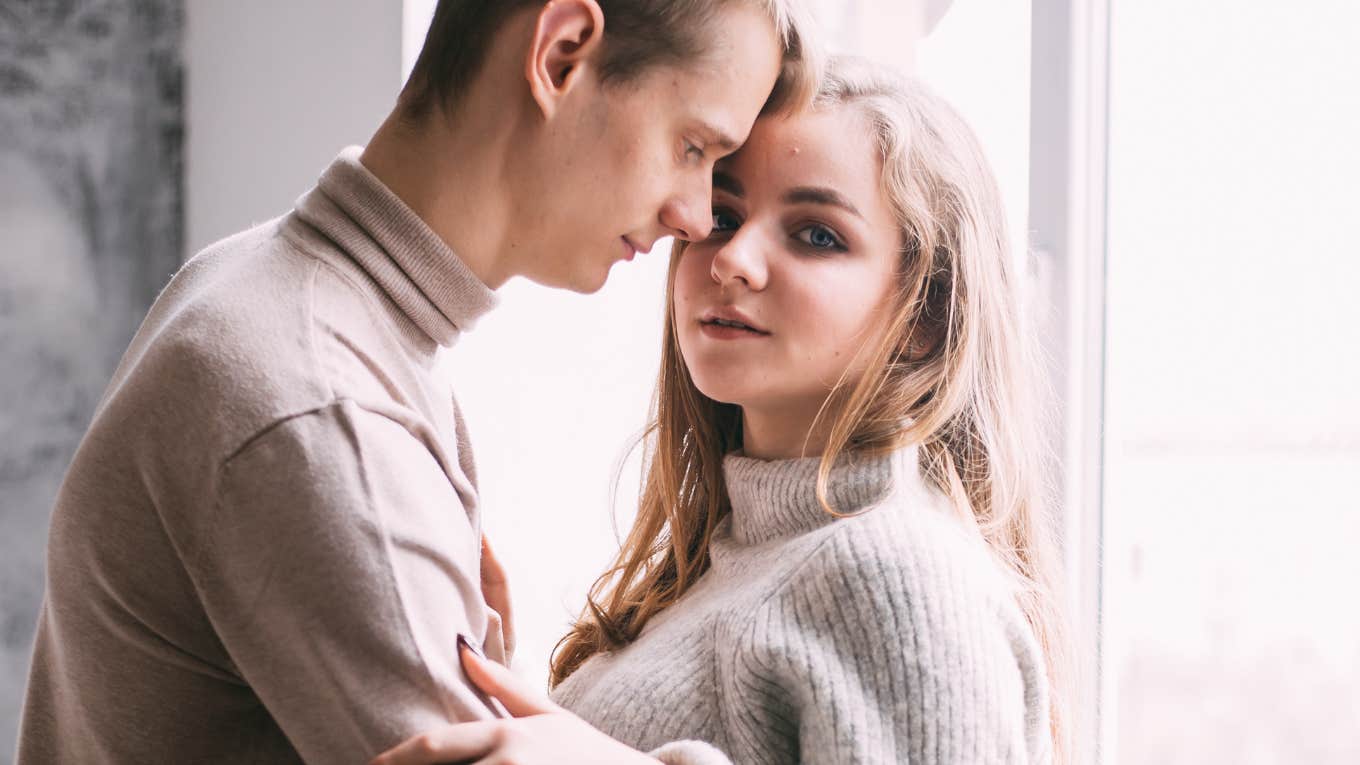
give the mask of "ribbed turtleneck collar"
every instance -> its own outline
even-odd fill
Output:
[[[732,509],[732,537],[737,543],[751,545],[808,532],[835,521],[837,517],[827,512],[817,499],[816,486],[821,457],[767,461],[747,457],[735,452],[724,459],[724,477]],[[830,476],[827,497],[833,509],[840,515],[852,514],[878,504],[896,489],[919,486],[921,482],[916,449],[913,445],[888,454],[874,455],[847,453],[840,457]]]
[[[358,161],[362,147],[347,147],[323,173],[316,187],[303,196],[295,206],[297,216],[327,237],[354,259],[428,337],[443,346],[453,345],[461,331],[469,331],[477,320],[495,306],[497,297],[435,233],[409,207]]]

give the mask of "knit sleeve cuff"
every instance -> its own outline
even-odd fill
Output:
[[[665,765],[732,765],[731,760],[718,749],[704,742],[689,740],[668,743],[650,752],[650,756],[655,758]]]

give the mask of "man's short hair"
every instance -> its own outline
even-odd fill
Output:
[[[766,111],[780,108],[792,101],[807,102],[815,89],[818,59],[808,41],[804,14],[794,8],[800,0],[597,0],[606,21],[600,63],[602,82],[624,83],[658,65],[678,65],[706,53],[718,10],[730,4],[745,3],[757,5],[768,12],[781,40],[783,66]],[[487,58],[488,48],[508,18],[526,8],[543,6],[546,0],[439,0],[421,51],[399,100],[403,116],[412,120],[423,118],[433,107],[452,110]]]

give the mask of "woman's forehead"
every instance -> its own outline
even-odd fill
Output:
[[[881,165],[873,138],[863,117],[854,109],[837,107],[782,117],[769,117],[758,120],[748,140],[739,151],[719,162],[715,174],[720,173],[738,181],[745,192],[768,191],[778,193],[782,188],[813,185],[835,187],[844,194],[855,196],[877,194]]]

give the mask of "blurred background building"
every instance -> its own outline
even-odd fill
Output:
[[[997,169],[1020,258],[1036,289],[1057,409],[1053,453],[1072,583],[1071,606],[1084,655],[1082,763],[1360,763],[1360,558],[1350,550],[1360,533],[1360,299],[1360,248],[1350,230],[1360,198],[1360,5],[1344,0],[1288,4],[1253,0],[819,0],[821,18],[837,49],[881,57],[930,81],[970,118]],[[344,145],[364,142],[389,109],[421,43],[435,0],[0,0],[0,759],[12,751],[38,605],[47,519],[62,474],[112,369],[150,301],[184,259],[214,240],[284,212]],[[500,305],[447,358],[477,445],[488,531],[512,574],[521,636],[516,671],[542,682],[549,652],[629,522],[639,476],[626,448],[643,424],[658,359],[667,241],[616,271],[601,294],[585,298],[512,281]]]

